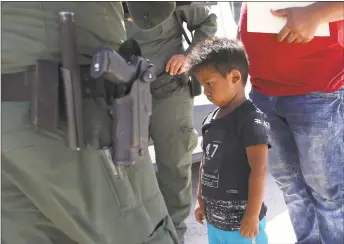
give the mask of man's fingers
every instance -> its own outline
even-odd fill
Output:
[[[184,63],[179,70],[177,74],[179,75],[185,73]]]
[[[183,55],[176,55],[172,57],[171,57],[169,61],[167,62],[166,67],[166,72],[170,73],[171,75],[175,75],[179,72],[180,73],[184,73],[180,71],[183,66],[184,66],[185,60],[185,56]]]
[[[290,32],[290,29],[287,27],[285,25],[278,35],[277,39],[280,43],[281,42],[287,37]]]
[[[172,75],[176,74],[175,73],[174,71],[177,64],[178,64],[179,60],[178,58],[173,58],[172,62],[170,64],[169,69],[169,73]]]
[[[295,41],[298,37],[298,35],[294,33],[291,31],[290,31],[286,39],[288,39],[286,40],[290,43],[296,42]]]
[[[271,8],[270,12],[275,16],[281,17],[288,16],[288,14],[289,8],[284,8],[286,9],[280,9],[272,10]]]
[[[303,43],[307,43],[311,41],[312,40],[314,39],[312,38],[304,38],[304,39]]]
[[[175,56],[171,57],[170,59],[166,65],[166,72],[170,72],[171,67],[170,67],[175,58],[173,57]]]
[[[303,38],[299,37],[295,39],[297,40],[294,41],[294,43],[301,43],[305,40]]]
[[[177,59],[176,62],[175,62],[172,64],[173,66],[171,71],[172,75],[178,74],[177,73],[182,66],[183,65],[183,61],[181,59]]]

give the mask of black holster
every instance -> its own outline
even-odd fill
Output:
[[[152,100],[150,90],[150,83],[156,78],[154,68],[152,64],[140,57],[134,55],[128,59],[124,59],[119,53],[107,48],[101,48],[93,57],[90,76],[97,82],[101,79],[104,79],[106,87],[106,93],[105,98],[107,109],[112,119],[112,145],[108,145],[106,149],[111,151],[113,163],[117,165],[132,165],[148,156],[149,134],[149,122],[152,110]],[[134,45],[136,42],[128,41]]]

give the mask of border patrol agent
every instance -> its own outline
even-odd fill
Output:
[[[58,15],[60,11],[74,12],[77,26],[77,42],[80,58],[81,71],[82,82],[87,83],[90,58],[98,47],[106,47],[116,50],[126,37],[123,20],[123,10],[120,2],[4,2],[1,9],[2,19],[2,140],[1,150],[2,154],[2,243],[11,244],[114,244],[178,244],[177,235],[158,186],[151,162],[148,158],[130,167],[119,167],[117,176],[111,173],[110,165],[101,160],[99,148],[110,143],[110,127],[109,116],[97,106],[92,98],[83,97],[83,109],[86,147],[79,151],[70,150],[58,134],[45,133],[31,123],[34,84],[49,90],[49,84],[53,79],[55,70],[51,73],[37,66],[37,59],[59,61],[60,57]],[[174,3],[166,3],[163,9],[152,23],[152,28],[171,14],[175,7]],[[58,126],[63,131],[64,125],[62,117]],[[51,98],[44,101],[47,106],[54,100]],[[156,8],[156,3],[151,2],[151,9]],[[56,92],[57,86],[49,91]],[[37,83],[38,77],[42,83]]]
[[[153,98],[153,106],[150,127],[150,134],[153,139],[158,169],[157,176],[160,188],[165,200],[169,213],[176,228],[179,237],[182,243],[187,228],[184,222],[190,212],[192,200],[191,175],[192,153],[197,144],[198,134],[193,128],[193,98],[190,93],[189,78],[179,72],[173,72],[173,64],[181,64],[187,52],[198,42],[208,37],[215,36],[217,29],[216,14],[211,14],[209,6],[177,6],[175,13],[159,25],[149,30],[142,30],[143,27],[150,27],[154,18],[148,12],[149,5],[147,1],[141,5],[139,10],[128,5],[130,15],[125,21],[128,39],[135,39],[140,45],[142,52],[142,57],[147,58],[156,66],[157,78],[151,85],[151,90]],[[179,24],[178,19],[186,23],[188,30],[195,33],[191,44],[186,51],[183,46],[183,27]],[[133,13],[140,12],[140,22],[135,21]],[[163,8],[156,8],[158,12]],[[167,65],[171,63],[169,71]]]

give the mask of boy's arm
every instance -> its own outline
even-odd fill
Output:
[[[241,138],[245,146],[246,150],[247,159],[251,169],[248,185],[249,189],[248,194],[248,205],[245,212],[245,215],[254,217],[258,217],[260,213],[264,197],[265,183],[267,173],[268,161],[268,150],[271,146],[271,139],[269,135],[270,128],[270,124],[268,123],[266,115],[260,112],[254,112],[242,118],[243,122],[239,125],[241,125],[240,130]]]
[[[203,225],[204,224],[205,214],[205,210],[204,203],[202,197],[201,184],[201,178],[202,170],[204,162],[204,156],[203,154],[201,161],[199,171],[199,180],[197,192],[197,198],[195,208],[195,218],[197,222]]]
[[[247,215],[258,218],[261,210],[262,205],[264,198],[265,186],[267,173],[268,161],[268,144],[261,144],[247,147],[246,150],[247,155],[249,164],[251,168],[251,172],[249,176],[249,185],[248,200],[248,204],[245,213]]]

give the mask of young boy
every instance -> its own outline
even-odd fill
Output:
[[[200,182],[198,188],[198,199],[195,210],[196,221],[203,224],[204,217],[207,221],[209,244],[244,244],[248,243],[267,244],[268,240],[265,232],[266,218],[265,220],[266,208],[263,202],[268,160],[268,148],[270,148],[269,125],[264,114],[245,96],[245,86],[248,75],[248,61],[244,48],[239,41],[216,37],[207,39],[196,46],[188,56],[186,68],[190,74],[195,75],[204,88],[204,93],[210,101],[219,107],[205,118],[202,129],[203,139],[202,146],[204,153],[200,168]]]

